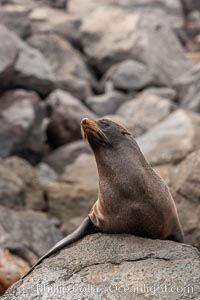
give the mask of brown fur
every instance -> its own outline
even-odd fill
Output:
[[[99,176],[99,196],[89,215],[92,222],[100,231],[108,233],[129,233],[144,237],[158,239],[167,239],[175,232],[182,232],[177,213],[174,201],[165,183],[146,161],[136,142],[127,130],[123,127],[109,120],[101,119],[96,122],[90,119],[85,119],[82,123],[82,129],[93,150],[97,164]],[[182,236],[181,241],[184,241]]]

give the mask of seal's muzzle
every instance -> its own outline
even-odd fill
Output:
[[[108,144],[110,144],[108,137],[105,134],[100,128],[94,120],[87,118],[85,118],[81,120],[81,132],[84,139],[90,140],[94,138],[101,142]]]

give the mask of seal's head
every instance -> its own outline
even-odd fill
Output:
[[[87,139],[90,145],[93,150],[97,148],[106,147],[116,146],[119,142],[122,143],[122,141],[127,139],[126,135],[127,136],[130,135],[126,128],[108,119],[100,119],[96,121],[88,118],[84,118],[81,122],[81,129],[83,137]]]

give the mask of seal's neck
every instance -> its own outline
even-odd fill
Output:
[[[99,189],[103,199],[105,194],[111,198],[112,191],[117,189],[124,194],[131,193],[132,189],[139,184],[141,184],[144,179],[150,168],[139,148],[136,142],[132,143],[124,143],[121,145],[114,147],[107,147],[98,149],[95,153],[95,157],[97,165],[99,176]],[[110,196],[108,192],[108,191],[110,191]]]

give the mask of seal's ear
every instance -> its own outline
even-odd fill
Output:
[[[121,126],[121,133],[124,135],[131,135],[131,134],[126,128]]]

